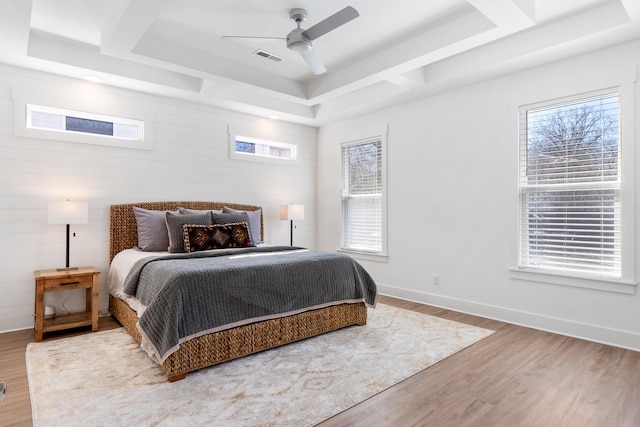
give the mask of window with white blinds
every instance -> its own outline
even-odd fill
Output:
[[[342,206],[341,249],[378,254],[384,253],[384,183],[383,138],[373,138],[365,140],[343,144],[341,150]]]
[[[540,269],[546,272],[620,280],[622,273],[621,169],[620,96],[617,91],[596,94],[579,98],[520,108],[520,142],[519,169],[520,217],[519,260],[520,268]]]

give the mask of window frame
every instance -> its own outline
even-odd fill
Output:
[[[387,143],[387,133],[385,128],[384,133],[363,138],[342,142],[340,145],[339,155],[340,163],[339,169],[340,177],[340,221],[339,252],[347,253],[357,258],[374,261],[381,261],[386,262],[388,257],[387,248],[388,239],[387,238],[387,163],[386,159]],[[343,167],[344,163],[343,152],[343,148],[374,141],[380,141],[381,181],[381,192],[380,196],[381,202],[381,218],[380,222],[381,234],[381,246],[379,251],[373,250],[360,249],[353,247],[345,247],[343,234],[345,230],[344,203],[346,197],[343,179],[344,172]]]
[[[46,140],[106,146],[116,148],[128,148],[146,150],[153,150],[153,116],[154,112],[147,103],[129,97],[119,96],[104,92],[102,87],[91,83],[81,82],[67,86],[64,90],[37,90],[29,88],[15,88],[11,91],[14,102],[14,135],[18,137],[42,139]],[[104,118],[126,121],[131,120],[142,123],[143,131],[142,139],[135,140],[119,138],[100,134],[29,127],[27,123],[28,115],[28,105],[44,106],[51,109],[66,112],[81,113],[83,117],[100,120]],[[97,109],[95,101],[98,97],[102,101]]]
[[[79,135],[136,142],[143,142],[145,133],[144,126],[144,121],[80,111],[66,109],[28,103],[25,105],[26,111],[25,125],[27,129],[32,129],[51,132],[58,132],[73,135]],[[114,126],[114,134],[118,125],[133,126],[136,128],[136,137],[126,137],[121,135],[111,134],[112,135],[93,132],[86,132],[79,130],[75,130],[41,126],[34,124],[34,113],[40,113],[53,115],[66,118],[64,119],[73,118],[97,122],[110,123]]]
[[[603,89],[520,106],[517,110],[518,136],[518,171],[517,175],[518,205],[517,267],[509,269],[512,278],[545,283],[630,294],[634,294],[637,284],[635,276],[635,226],[634,121],[635,109],[633,84],[623,84]],[[520,129],[522,110],[556,106],[574,101],[606,94],[617,92],[619,97],[619,152],[621,223],[624,230],[621,234],[621,274],[619,278],[545,269],[529,267],[521,264],[522,227],[526,227],[523,218],[521,182],[522,177],[520,169],[522,144],[526,144],[526,131]]]

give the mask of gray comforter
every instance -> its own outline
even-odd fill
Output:
[[[148,351],[160,364],[179,347],[181,341],[207,333],[218,331],[264,319],[283,316],[306,310],[344,302],[364,302],[372,306],[376,299],[376,285],[364,268],[348,256],[329,252],[312,251],[284,246],[198,252],[151,257],[138,261],[125,280],[124,292],[137,298],[147,307],[138,322],[138,328],[149,345]]]

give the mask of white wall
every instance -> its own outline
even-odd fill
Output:
[[[633,83],[640,58],[640,42],[635,42],[447,92],[414,102],[319,128],[318,167],[319,172],[318,205],[324,209],[318,220],[318,247],[334,251],[339,245],[339,144],[353,135],[388,124],[388,262],[360,261],[373,275],[383,293],[543,329],[640,350],[640,296],[519,280],[510,277],[509,269],[516,266],[518,194],[517,190],[518,170],[517,108],[522,105],[624,84],[631,89],[626,95],[639,99],[640,91]],[[640,125],[640,106],[637,101],[631,120]],[[434,273],[440,275],[440,286],[432,285]],[[635,159],[631,166],[640,171],[640,159]],[[640,202],[640,185],[636,185],[636,200]],[[640,249],[640,238],[633,236],[636,248]],[[638,145],[633,138],[626,147]],[[636,252],[635,271],[639,271]]]
[[[305,219],[297,224],[295,244],[312,247],[316,245],[316,148],[317,132],[315,128],[275,121],[197,104],[108,87],[7,66],[0,66],[0,332],[33,327],[34,293],[33,270],[65,266],[65,226],[47,224],[47,204],[49,200],[70,198],[89,201],[89,224],[72,226],[71,265],[93,265],[100,269],[100,309],[106,310],[108,302],[106,283],[109,261],[109,205],[119,203],[165,200],[210,200],[263,205],[265,220],[265,241],[276,244],[289,244],[289,223],[279,220],[279,204],[284,203],[305,203]],[[23,91],[34,94],[49,93],[50,100],[74,98],[93,112],[140,110],[151,119],[154,148],[149,151],[14,136],[14,94]],[[286,165],[228,159],[228,126],[243,130],[244,135],[298,144],[299,161]],[[83,292],[70,291],[47,295],[46,302],[57,306],[58,313],[63,303],[72,311],[82,310]]]

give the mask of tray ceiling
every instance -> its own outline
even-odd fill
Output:
[[[0,5],[0,62],[77,78],[99,76],[105,84],[174,97],[265,116],[278,115],[284,120],[317,126],[509,72],[640,38],[640,2],[633,0],[443,0],[436,2],[365,0],[339,1],[221,0],[4,0]],[[308,28],[350,4],[361,16],[313,41],[313,49],[328,71],[315,76],[298,54],[287,49],[284,41],[260,39],[222,39],[223,35],[283,37],[296,26],[287,13],[292,8],[305,8],[309,19],[301,27]],[[254,54],[258,49],[283,59],[279,62]]]

